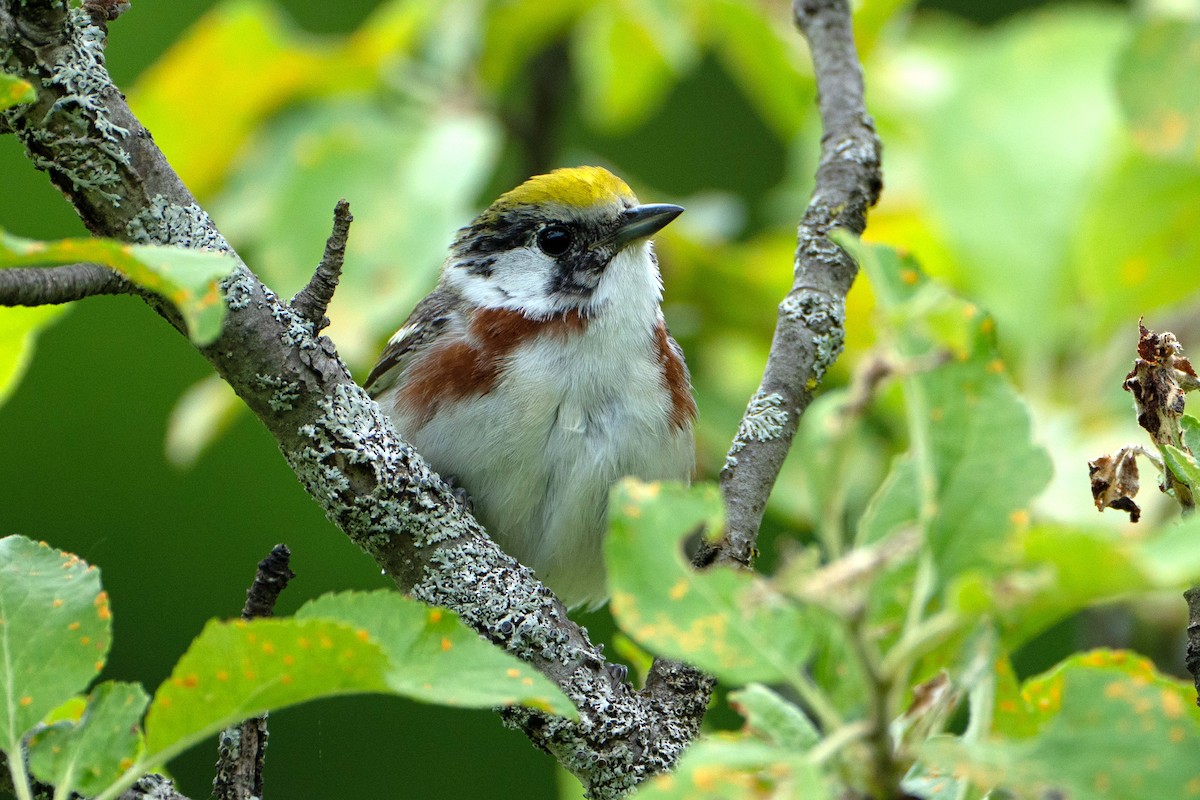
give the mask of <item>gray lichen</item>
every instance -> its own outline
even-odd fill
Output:
[[[749,441],[767,441],[783,435],[789,420],[789,413],[784,407],[785,401],[782,395],[775,393],[764,394],[760,389],[751,399],[726,458],[725,470],[731,469],[737,465],[737,454],[741,452]]]
[[[445,510],[453,505],[452,495],[441,496],[433,490],[433,472],[395,432],[390,421],[360,387],[342,383],[320,401],[319,413],[314,423],[302,426],[299,431],[306,444],[284,454],[306,488],[325,508],[328,518],[355,538],[356,543],[370,552],[384,548],[394,535],[411,535],[417,548],[429,543],[427,531],[437,531],[441,540],[473,534],[464,516],[449,514]]]
[[[293,411],[295,401],[300,398],[300,386],[298,382],[285,380],[281,377],[262,373],[257,373],[255,378],[261,388],[271,390],[272,394],[267,403],[275,412]]]
[[[810,290],[802,290],[789,294],[780,305],[780,310],[786,318],[800,324],[812,333],[814,356],[808,388],[813,389],[822,379],[825,373],[841,353],[844,345],[845,306],[844,300]]]
[[[221,288],[224,295],[227,308],[231,311],[238,311],[243,310],[249,306],[253,300],[256,281],[248,269],[244,267],[237,268],[228,276],[221,281]]]
[[[584,654],[573,648],[567,633],[542,621],[559,619],[558,609],[548,591],[539,588],[530,570],[503,555],[491,541],[482,536],[474,536],[439,548],[432,554],[420,580],[412,587],[411,594],[427,603],[454,608],[467,622],[485,631],[488,638],[516,654],[531,660],[566,665],[584,658]]]
[[[18,106],[6,112],[6,120],[12,129],[20,132],[34,165],[65,178],[75,190],[95,195],[118,207],[122,201],[121,193],[113,190],[122,186],[121,169],[130,166],[129,156],[121,144],[130,131],[114,122],[108,109],[99,100],[111,86],[104,59],[104,34],[80,8],[70,10],[64,43],[56,48],[54,60],[46,74],[24,74],[20,76],[51,91],[57,98],[42,114],[41,120],[28,119],[38,106]]]
[[[130,241],[135,243],[175,245],[191,249],[201,249],[232,253],[230,246],[218,232],[207,212],[197,204],[180,205],[161,195],[156,195],[147,207],[134,216],[126,225],[126,233]]]
[[[283,344],[303,350],[312,350],[318,347],[318,340],[314,335],[313,324],[288,305],[278,303],[271,306],[271,313],[282,326],[280,337]]]

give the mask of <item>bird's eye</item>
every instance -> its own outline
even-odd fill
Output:
[[[548,256],[555,257],[562,255],[569,249],[572,239],[572,234],[564,225],[554,224],[546,227],[539,231],[536,238],[537,247]]]

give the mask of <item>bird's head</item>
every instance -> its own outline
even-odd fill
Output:
[[[586,166],[558,170],[533,177],[499,197],[470,224],[459,231],[445,268],[445,279],[473,303],[482,307],[516,309],[532,317],[545,317],[574,310],[589,313],[599,304],[612,300],[624,284],[634,287],[647,277],[658,287],[657,267],[647,239],[684,211],[680,206],[665,204],[639,204],[631,189],[621,180],[603,168]],[[604,292],[605,283],[613,284],[613,291]]]

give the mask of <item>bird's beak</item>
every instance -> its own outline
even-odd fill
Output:
[[[615,250],[620,250],[632,243],[650,236],[662,229],[684,211],[683,207],[672,204],[643,204],[625,211],[621,216],[619,225],[611,234],[595,244],[611,247]]]

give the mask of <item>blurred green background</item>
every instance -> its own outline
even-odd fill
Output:
[[[690,209],[660,240],[668,320],[689,356],[700,407],[701,477],[713,478],[762,366],[778,301],[789,284],[794,227],[807,198],[819,137],[806,51],[789,24],[789,3],[734,0],[415,2],[210,2],[138,0],[110,31],[109,68],[131,104],[239,252],[281,294],[296,291],[319,256],[335,200],[345,195],[356,215],[345,281],[334,303],[330,334],[361,378],[381,344],[432,282],[450,235],[493,197],[537,170],[578,163],[603,163],[627,179],[644,201],[678,201]],[[1134,4],[866,0],[855,5],[872,110],[885,145],[885,193],[867,237],[912,250],[928,270],[995,315],[1008,369],[1034,408],[1038,437],[1055,458],[1056,480],[1034,511],[1038,519],[1136,532],[1090,505],[1085,460],[1140,437],[1119,384],[1133,354],[1137,317],[1199,343],[1195,293],[1200,283],[1200,170],[1196,121],[1167,114],[1196,72],[1154,66],[1180,37],[1194,36],[1197,4],[1177,0]],[[376,568],[331,526],[298,486],[270,439],[219,385],[193,348],[132,298],[100,298],[77,304],[37,335],[36,355],[0,413],[0,533],[22,533],[77,553],[102,568],[115,613],[115,645],[104,676],[157,685],[207,618],[236,614],[256,563],[277,541],[291,546],[298,578],[280,601],[281,614],[328,590],[383,585]],[[324,702],[273,714],[266,781],[272,797],[548,797],[555,791],[554,763],[488,714],[427,707],[392,699],[360,698]],[[1115,615],[1087,613],[1066,621],[1021,653],[1017,665],[1027,675],[1087,643],[1133,644],[1173,665],[1179,606],[1150,598]],[[0,137],[0,225],[19,236],[53,238],[85,233],[70,208],[25,160],[14,137]],[[793,458],[774,497],[762,546],[767,569],[792,537],[807,538],[816,508],[799,458]],[[846,508],[855,517],[903,444],[885,407],[873,416]],[[869,286],[858,285],[850,298],[848,352],[827,381],[843,385],[871,347]],[[214,748],[194,750],[173,765],[185,793],[206,796]],[[33,315],[0,309],[0,355],[15,359]],[[604,610],[583,619],[598,639],[608,639],[612,624]]]

